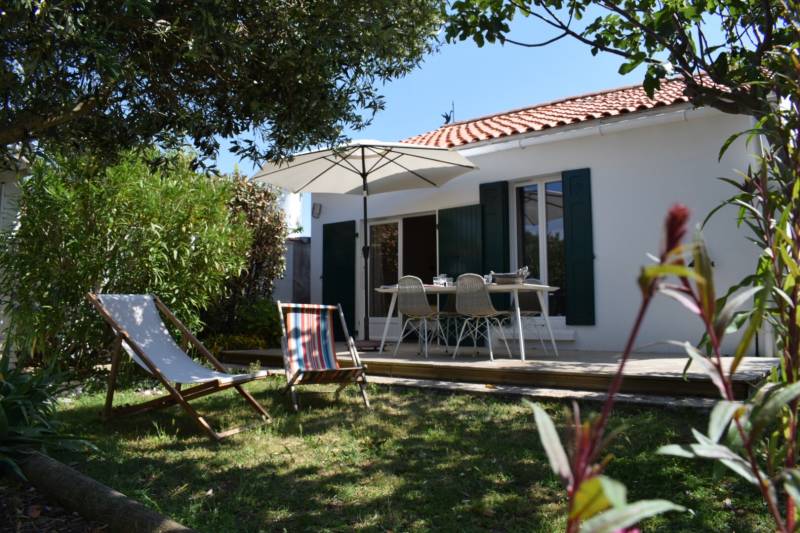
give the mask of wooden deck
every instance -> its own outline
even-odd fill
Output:
[[[547,387],[591,391],[606,391],[617,369],[619,354],[610,352],[561,351],[559,357],[544,354],[539,350],[532,350],[526,361],[500,356],[491,361],[484,349],[474,358],[471,349],[459,354],[456,360],[439,350],[432,350],[428,359],[417,354],[415,343],[402,346],[396,358],[389,353],[362,352],[361,356],[371,375],[406,378],[505,385]],[[707,376],[699,372],[695,364],[684,377],[685,356],[662,354],[633,354],[627,363],[622,392],[640,394],[675,396],[718,397],[718,392]],[[737,398],[746,398],[778,363],[778,359],[747,357],[741,363],[734,380],[734,392]],[[222,352],[222,360],[230,363],[249,364],[257,361],[268,367],[283,367],[280,349],[264,350],[241,350]],[[343,367],[350,364],[349,355],[343,345],[336,347]],[[729,364],[731,358],[725,358],[725,364]]]

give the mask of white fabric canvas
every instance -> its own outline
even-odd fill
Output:
[[[260,371],[254,374],[228,374],[216,371],[201,365],[188,356],[176,343],[166,327],[151,295],[102,294],[97,296],[103,306],[111,316],[129,335],[131,339],[169,381],[183,384],[202,383],[217,380],[221,383],[244,381],[257,377],[267,375],[268,371]],[[136,363],[149,372],[148,368],[127,342],[123,342],[123,347]]]
[[[263,181],[293,192],[363,194],[362,171],[367,173],[368,194],[373,194],[419,188],[436,188],[461,175],[476,168],[472,162],[457,152],[449,149],[406,143],[397,143],[367,140],[360,140],[332,149],[317,150],[295,155],[291,161],[265,163],[253,179],[257,182]]]

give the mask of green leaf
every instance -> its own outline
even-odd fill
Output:
[[[787,494],[793,499],[796,504],[800,504],[800,472],[796,468],[784,472],[785,481],[784,484],[784,488]]]
[[[777,416],[783,407],[800,396],[800,381],[790,385],[776,387],[767,394],[763,396],[763,402],[755,403],[750,419],[751,423],[750,437],[754,440],[759,438],[768,424]],[[758,402],[761,396],[756,396],[753,401]]]
[[[655,452],[658,454],[665,455],[669,455],[678,457],[689,458],[697,458],[693,451],[689,447],[684,445],[671,444],[662,446]]]
[[[9,423],[7,416],[3,407],[2,403],[0,403],[0,440],[8,435]],[[2,399],[0,396],[0,400]]]
[[[720,439],[725,432],[731,419],[737,411],[743,407],[741,402],[723,400],[716,403],[710,414],[708,426],[708,438],[714,443],[718,443]]]
[[[724,335],[726,329],[733,319],[736,312],[743,305],[752,297],[764,289],[759,285],[758,287],[752,287],[739,293],[733,297],[728,299],[724,307],[718,313],[714,323],[714,329],[718,339],[721,340]]]
[[[693,314],[700,315],[701,313],[700,309],[695,301],[686,293],[669,287],[659,288],[659,292],[677,301]]]
[[[570,519],[578,518],[582,521],[586,520],[612,506],[604,491],[601,476],[595,476],[582,482],[575,495],[573,502],[573,506],[569,514]]]
[[[613,507],[621,507],[627,504],[627,489],[624,484],[606,476],[598,476],[602,485],[604,494]]]
[[[611,533],[634,525],[647,518],[670,511],[684,511],[685,508],[666,500],[642,500],[637,502],[620,507],[613,508],[583,523],[580,530],[581,533]]]
[[[756,333],[761,326],[762,321],[768,301],[768,295],[772,293],[772,278],[768,278],[765,292],[761,293],[756,300],[756,308],[749,318],[748,326],[745,330],[740,339],[733,356],[733,360],[730,366],[729,373],[732,376],[737,370]]]
[[[551,418],[538,404],[531,404],[534,414],[536,424],[540,439],[547,455],[552,470],[566,482],[572,481],[572,474],[567,456]]]
[[[695,240],[695,245],[693,249],[694,263],[694,267],[696,274],[696,282],[702,309],[705,317],[713,317],[716,303],[716,299],[711,261],[704,243],[699,236]]]
[[[723,397],[727,396],[727,393],[723,379],[716,367],[711,363],[707,357],[702,354],[692,345],[688,342],[684,342],[683,347],[693,362],[697,363],[705,374],[708,375],[711,380],[718,389]]]

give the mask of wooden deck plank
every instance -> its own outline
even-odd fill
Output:
[[[535,352],[525,361],[503,357],[490,361],[486,352],[473,358],[470,352],[463,352],[456,360],[438,350],[427,359],[416,354],[414,345],[403,345],[398,356],[365,352],[361,356],[371,375],[391,377],[505,385],[567,388],[576,390],[603,391],[607,389],[618,366],[619,354],[612,352],[590,352],[564,351],[558,358]],[[707,376],[699,372],[695,365],[684,377],[685,356],[677,355],[644,353],[632,355],[627,365],[622,389],[624,393],[683,396],[718,397],[718,392]],[[754,386],[761,382],[778,363],[778,359],[749,357],[743,359],[734,378],[734,392],[737,398],[746,398]],[[258,361],[267,366],[282,366],[282,357],[279,349],[267,350],[241,350],[224,352],[223,357],[226,362],[243,364]],[[343,345],[339,355],[342,366],[350,366],[349,355]],[[724,358],[724,365],[729,365],[732,358]]]

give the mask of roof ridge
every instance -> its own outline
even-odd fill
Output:
[[[629,85],[606,89],[565,97],[530,105],[484,115],[451,123],[441,126],[436,129],[447,128],[488,119],[504,115],[508,115],[537,108],[546,107],[567,102],[618,92],[634,89],[643,89],[643,83]],[[671,83],[683,80],[683,77],[673,77],[664,81]],[[659,90],[663,90],[662,86]]]

